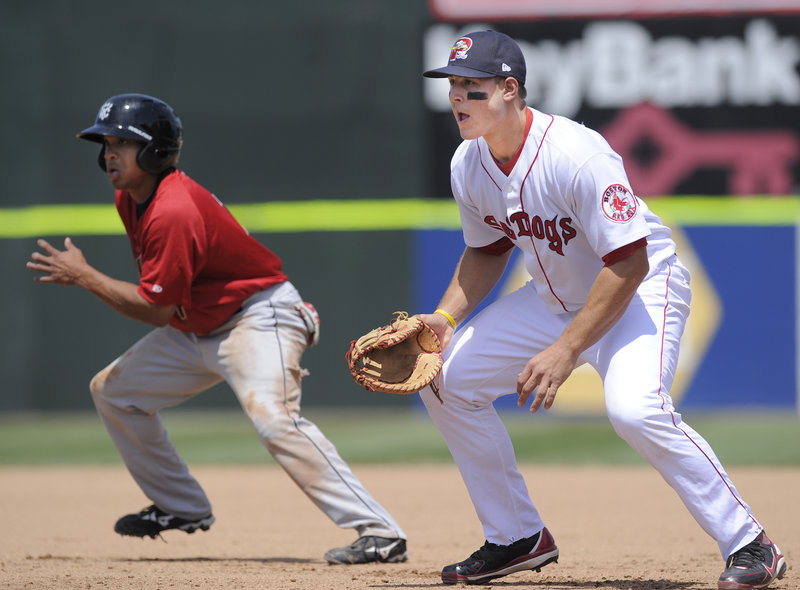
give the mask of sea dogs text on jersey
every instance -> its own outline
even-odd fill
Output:
[[[557,215],[549,220],[543,220],[539,215],[529,216],[524,210],[513,214],[503,222],[499,221],[493,216],[486,216],[483,221],[493,228],[501,230],[512,240],[525,237],[533,237],[540,240],[547,240],[549,248],[560,255],[564,256],[563,247],[578,234],[572,224],[572,217],[561,218]]]

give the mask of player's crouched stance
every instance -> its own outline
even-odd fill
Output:
[[[536,570],[559,559],[558,548],[531,498],[516,462],[512,441],[492,404],[500,397],[516,391],[520,408],[530,400],[530,412],[551,408],[559,388],[578,365],[589,364],[601,376],[607,414],[616,432],[663,476],[701,526],[716,541],[727,566],[717,582],[722,590],[763,588],[784,575],[787,563],[733,485],[708,443],[681,419],[669,396],[691,297],[688,271],[680,261],[670,231],[632,191],[620,158],[599,134],[564,117],[550,115],[528,107],[525,101],[526,64],[521,49],[509,36],[493,31],[476,31],[455,40],[446,66],[424,72],[427,77],[448,79],[450,105],[463,141],[451,160],[451,186],[459,211],[466,248],[435,313],[418,315],[436,334],[444,352],[438,399],[426,391],[419,393],[456,462],[482,526],[487,543],[463,561],[442,568],[444,583],[479,583],[524,570]],[[478,303],[492,291],[504,273],[514,247],[520,249],[531,280],[516,291],[498,298],[472,317]]]
[[[153,505],[117,520],[114,531],[125,536],[155,538],[165,531],[207,530],[214,522],[210,501],[170,441],[158,412],[179,405],[223,380],[231,387],[265,447],[316,506],[341,528],[353,529],[359,536],[351,545],[332,549],[323,556],[331,564],[406,561],[406,535],[383,507],[375,501],[318,428],[300,414],[302,354],[319,339],[319,317],[313,305],[303,301],[283,270],[280,258],[250,235],[216,197],[176,167],[182,144],[182,124],[170,106],[159,99],[137,93],[110,97],[100,108],[94,124],[77,136],[101,144],[98,163],[115,189],[116,206],[127,233],[139,273],[139,284],[112,279],[87,263],[81,251],[66,237],[63,252],[41,239],[28,267],[41,273],[38,282],[81,286],[124,316],[150,324],[155,328],[94,377],[89,385],[95,406],[128,470]]]

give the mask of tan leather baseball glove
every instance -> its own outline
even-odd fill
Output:
[[[356,383],[364,386],[367,390],[403,394],[414,393],[429,385],[440,401],[436,379],[442,366],[442,356],[440,343],[438,338],[431,328],[416,316],[409,317],[406,312],[394,312],[395,317],[388,325],[376,328],[352,342],[346,356],[347,365]]]

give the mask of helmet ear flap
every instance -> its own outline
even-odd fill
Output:
[[[137,156],[137,164],[144,170],[151,173],[158,174],[171,167],[176,165],[178,158],[178,154],[179,148],[174,148],[166,146],[161,146],[155,145],[152,141],[142,147]]]
[[[100,167],[104,172],[108,169],[106,168],[105,155],[105,145],[101,145],[101,147],[100,151],[98,155],[98,164]]]
[[[162,163],[163,155],[161,150],[150,143],[148,143],[140,149],[137,155],[137,163],[144,171],[156,174],[162,172]]]
[[[173,151],[168,148],[158,147],[146,143],[139,151],[137,155],[137,163],[142,170],[155,174],[159,174],[168,167],[174,165],[175,161]],[[102,145],[98,154],[98,165],[104,172],[107,171],[105,156],[105,145]]]

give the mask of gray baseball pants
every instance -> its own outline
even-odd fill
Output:
[[[211,503],[170,440],[159,415],[160,410],[180,404],[223,380],[231,387],[265,447],[303,492],[339,527],[355,529],[360,536],[407,537],[385,509],[374,500],[317,426],[300,415],[301,385],[301,358],[309,340],[306,325],[293,306],[302,300],[293,285],[287,281],[251,296],[231,319],[209,335],[187,333],[168,326],[154,329],[92,379],[90,388],[97,410],[129,471],[146,496],[162,510],[185,519],[197,519],[212,513]]]

